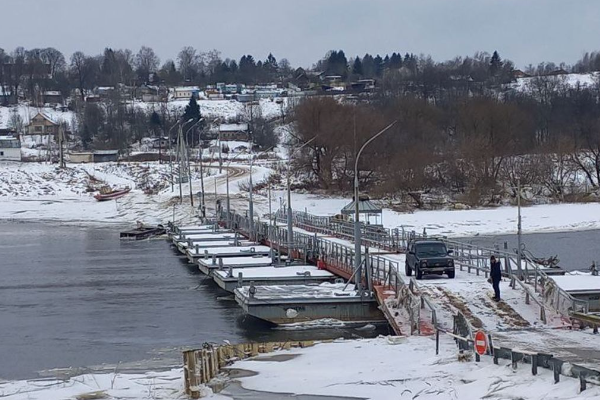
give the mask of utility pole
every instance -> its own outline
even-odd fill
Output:
[[[249,221],[251,240],[254,240],[253,236],[254,234],[254,223],[253,216],[254,218],[253,197],[253,181],[252,177],[253,173],[252,174],[253,164],[255,159],[253,156],[250,161],[250,167],[249,190],[249,215],[250,221]],[[257,158],[264,154],[273,149],[273,146],[260,153],[256,156]]]
[[[189,190],[190,200],[191,206],[194,207],[193,195],[192,174],[190,162],[191,156],[190,154],[191,150],[191,143],[187,143],[188,141],[188,133],[199,123],[203,120],[203,117],[190,126],[187,130],[185,136],[185,141],[187,145],[186,147],[186,151],[188,175]],[[191,141],[193,144],[193,136]]]
[[[214,179],[215,197],[215,211],[216,219],[220,219],[218,217],[218,200],[217,183],[217,179],[216,175]]]
[[[200,160],[201,190],[201,210],[202,218],[206,218],[205,203],[205,197],[204,182],[203,175],[204,177],[203,166],[203,162],[202,158],[203,152],[201,149],[200,154]]]
[[[59,166],[60,168],[64,168],[66,167],[64,157],[64,150],[63,146],[64,138],[64,130],[62,126],[59,126],[59,155],[60,159]]]
[[[517,181],[517,204],[518,210],[517,233],[517,267],[519,276],[522,280],[523,277],[522,268],[522,257],[521,253],[522,247],[522,240],[521,236],[522,232],[521,209],[521,189],[520,178]]]
[[[242,151],[239,153],[230,160],[229,160],[227,165],[226,182],[226,207],[227,211],[228,219],[227,221],[229,226],[231,224],[230,215],[230,202],[229,181],[229,169],[231,162],[232,162],[240,155],[245,153],[245,151]]]
[[[188,177],[189,189],[190,203],[192,208],[194,207],[192,178],[192,174],[190,162],[190,147],[185,146],[187,147],[186,155],[187,159]]]
[[[184,144],[183,143],[182,127],[180,126],[179,125],[178,136],[178,165],[179,167],[178,176],[180,200],[180,205],[182,202],[183,195],[182,192],[182,159],[184,154],[183,149]]]
[[[291,165],[292,157],[293,153],[300,150],[304,147],[309,144],[317,138],[317,136],[313,137],[299,147],[290,152],[288,163],[288,167],[286,172],[287,178],[287,226],[288,246],[293,246],[293,226],[291,196]]]
[[[168,132],[168,143],[169,159],[169,163],[171,179],[171,189],[172,193],[174,191],[173,172],[172,153],[171,136],[171,132],[176,126],[180,124],[180,121],[178,121],[173,125],[172,125]]]

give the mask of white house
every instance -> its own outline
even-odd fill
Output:
[[[190,86],[192,87],[178,87],[174,88],[174,90],[173,95],[174,99],[190,99],[193,95],[197,100],[199,97],[200,90],[199,88],[195,86]]]
[[[0,136],[0,161],[21,161],[21,146],[20,142],[17,138],[10,136]]]

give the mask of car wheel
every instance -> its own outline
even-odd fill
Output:
[[[409,276],[409,278],[412,274],[412,269],[407,265],[409,264],[405,264],[405,272],[406,276]]]
[[[415,266],[416,279],[419,280],[423,279],[422,278],[422,272],[419,266]]]
[[[449,279],[454,279],[455,277],[455,270],[451,270],[453,271],[449,271],[447,274]]]

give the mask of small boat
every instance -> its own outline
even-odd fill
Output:
[[[132,190],[128,187],[124,189],[114,190],[113,190],[102,192],[95,195],[94,196],[95,199],[99,201],[104,201],[117,199],[124,196]]]
[[[120,232],[120,239],[137,240],[147,239],[156,236],[163,235],[166,233],[166,229],[161,225],[154,227],[149,227],[139,226],[135,229],[127,231]]]

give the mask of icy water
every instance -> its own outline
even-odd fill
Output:
[[[224,339],[231,342],[317,339],[368,336],[390,333],[387,326],[368,331],[346,327],[316,330],[294,331],[277,330],[257,320],[245,317],[231,296],[202,275],[175,252],[165,240],[135,241],[119,241],[117,230],[27,223],[0,223],[0,379],[22,379],[36,377],[40,371],[58,368],[76,368],[71,373],[103,369],[133,370],[179,365],[181,347],[198,346],[205,342],[222,343]],[[49,374],[61,374],[60,370]]]
[[[588,269],[593,261],[600,262],[600,230],[585,231],[527,234],[522,234],[522,242],[525,243],[527,249],[536,257],[540,257],[547,258],[551,256],[557,255],[560,261],[560,266],[566,270]],[[473,237],[459,240],[464,240],[481,246],[493,248],[497,244],[501,250],[504,248],[504,242],[507,242],[507,249],[512,252],[517,248],[517,237],[514,233],[513,235],[502,235]]]

